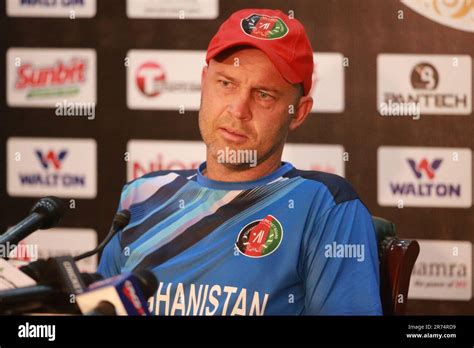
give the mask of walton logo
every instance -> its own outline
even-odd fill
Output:
[[[435,173],[439,168],[443,160],[439,158],[434,159],[430,164],[426,158],[422,158],[418,163],[413,159],[408,158],[407,161],[409,164],[412,171],[418,180],[417,182],[390,182],[390,187],[392,194],[397,195],[411,197],[461,197],[461,185],[458,183],[451,183],[435,182]],[[429,181],[426,180],[427,177]]]
[[[442,162],[442,159],[434,159],[431,164],[430,164],[426,158],[424,158],[417,164],[415,160],[409,158],[407,160],[412,170],[417,178],[420,179],[423,177],[423,172],[425,173],[427,177],[431,180],[433,180],[435,176],[435,172],[440,166]]]
[[[61,168],[62,162],[63,162],[67,154],[67,150],[63,150],[58,153],[54,151],[50,150],[46,155],[41,151],[40,150],[36,150],[36,154],[41,164],[44,169],[48,169],[50,164],[55,168],[53,169],[60,170]]]
[[[19,175],[21,184],[24,186],[61,187],[85,187],[86,176],[69,173],[65,173],[61,170],[65,159],[68,153],[68,150],[55,151],[51,150],[44,152],[40,150],[36,150],[35,153],[44,171],[38,172],[20,172]]]

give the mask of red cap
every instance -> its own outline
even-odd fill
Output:
[[[261,9],[244,9],[233,13],[221,26],[210,42],[207,50],[206,63],[226,49],[237,46],[252,46],[264,52],[272,62],[283,77],[292,84],[302,83],[305,96],[311,90],[313,67],[313,52],[310,43],[303,26],[297,19],[292,19],[279,10]]]

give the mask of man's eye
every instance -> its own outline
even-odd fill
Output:
[[[232,86],[232,83],[230,81],[224,80],[219,80],[219,82],[223,87],[228,88]]]
[[[267,100],[272,100],[274,97],[266,92],[264,91],[258,91],[258,96],[260,99]]]

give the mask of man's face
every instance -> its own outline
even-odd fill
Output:
[[[288,131],[291,122],[290,105],[297,107],[298,91],[296,87],[284,80],[267,56],[258,49],[250,48],[243,48],[219,60],[211,60],[208,67],[203,69],[201,103],[199,118],[199,125],[202,137],[207,146],[208,156],[217,157],[220,150],[224,152],[226,147],[231,150],[256,150],[257,160],[257,165],[261,163],[273,155],[280,156]],[[248,164],[224,163],[224,165],[242,169],[248,168]]]

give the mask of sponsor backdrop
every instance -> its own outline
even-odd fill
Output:
[[[0,76],[3,80],[0,84],[0,230],[4,231],[24,217],[37,198],[51,194],[63,197],[71,208],[58,228],[33,235],[22,244],[38,244],[38,257],[45,257],[68,253],[77,254],[94,246],[107,232],[124,183],[153,170],[194,168],[204,159],[205,148],[200,139],[197,120],[200,98],[200,77],[208,42],[224,19],[236,10],[248,7],[278,8],[304,22],[315,53],[314,108],[305,125],[290,135],[283,157],[302,169],[322,170],[344,176],[353,184],[372,213],[395,222],[400,237],[420,239],[421,253],[412,275],[408,309],[409,314],[473,314],[472,283],[472,244],[474,240],[474,211],[472,205],[472,151],[474,139],[472,58],[474,54],[474,2],[467,0],[435,0],[245,1],[200,0],[196,1],[126,0],[37,1],[7,0],[0,6]],[[80,265],[85,270],[94,270],[98,259],[88,259]],[[18,253],[17,262],[27,262],[31,255]]]

